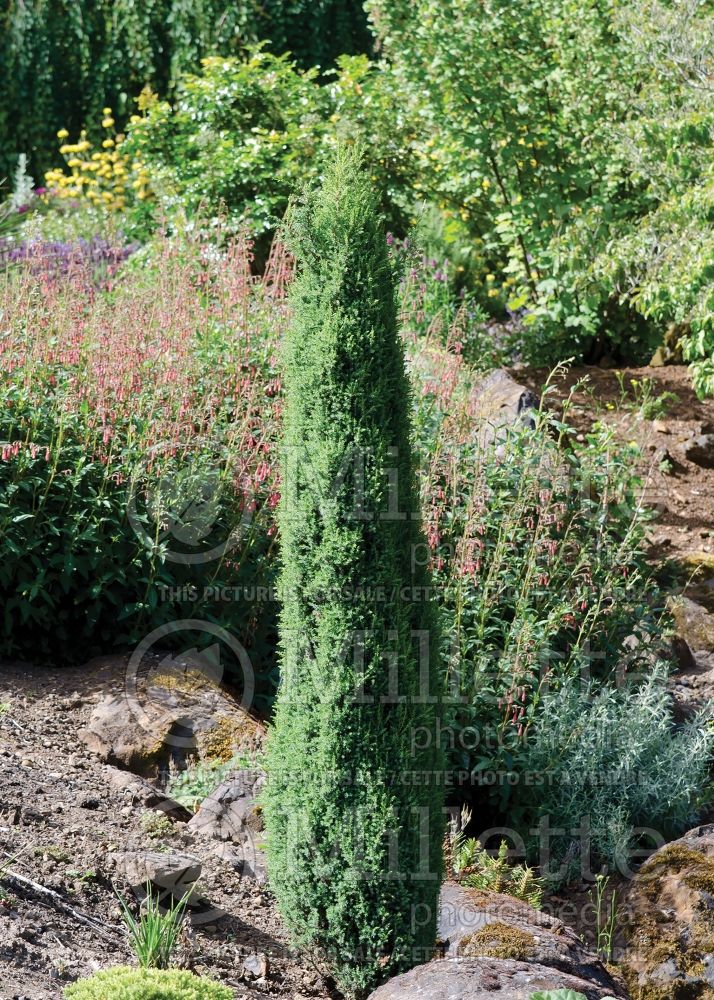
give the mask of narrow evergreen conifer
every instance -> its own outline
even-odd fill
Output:
[[[270,883],[295,943],[308,948],[326,964],[347,996],[361,997],[380,980],[432,956],[441,870],[443,786],[437,727],[441,686],[436,619],[429,593],[410,438],[411,397],[396,317],[395,279],[376,199],[358,152],[342,150],[321,185],[292,214],[289,230],[299,269],[291,298],[295,317],[285,347],[285,449],[280,520],[282,544],[282,679],[268,753],[269,780],[265,798]]]

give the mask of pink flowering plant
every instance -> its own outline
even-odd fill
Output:
[[[6,320],[0,344],[0,551],[0,589],[4,598],[0,632],[5,649],[18,655],[50,654],[53,660],[78,660],[116,646],[129,646],[158,624],[183,615],[226,623],[249,649],[269,650],[270,614],[258,619],[254,604],[233,599],[219,606],[201,598],[207,588],[267,585],[272,581],[273,513],[280,492],[272,451],[280,409],[280,381],[275,352],[285,318],[283,289],[292,265],[278,246],[261,280],[252,276],[250,243],[240,239],[221,250],[198,238],[159,239],[97,286],[80,256],[61,269],[41,245],[0,272],[0,309]],[[174,596],[193,587],[188,605]]]
[[[464,361],[458,323],[453,325],[445,349],[436,337],[413,341],[411,351],[420,399],[417,424],[423,458],[423,502],[431,568],[446,625],[450,721],[445,737],[455,766],[467,776],[461,790],[474,787],[477,800],[490,799],[494,817],[508,813],[510,826],[533,820],[533,803],[524,804],[524,789],[517,779],[527,756],[530,737],[544,726],[543,701],[546,695],[574,682],[617,685],[651,670],[651,657],[662,649],[661,598],[645,559],[647,525],[652,515],[641,503],[645,475],[636,445],[618,442],[604,425],[598,425],[580,442],[567,421],[568,398],[558,416],[546,411],[554,385],[545,388],[543,408],[505,425],[489,442],[478,432],[475,417],[482,377]]]

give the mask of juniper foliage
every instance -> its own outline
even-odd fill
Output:
[[[410,436],[410,394],[395,311],[395,277],[374,193],[358,152],[342,150],[321,185],[291,212],[289,232],[299,271],[292,295],[294,321],[285,346],[286,411],[280,527],[283,547],[281,637],[282,677],[268,757],[269,782],[265,800],[270,883],[295,941],[327,964],[346,995],[360,997],[382,979],[432,956],[443,841],[441,759],[436,738],[439,698],[438,631],[419,554],[423,549]]]

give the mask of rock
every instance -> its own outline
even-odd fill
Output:
[[[667,365],[683,365],[683,358],[680,340],[691,332],[688,324],[671,323],[664,334],[662,343],[655,352],[649,363],[651,367],[661,367]]]
[[[234,772],[206,798],[188,824],[188,830],[221,840],[242,843],[263,829],[261,814],[255,799],[266,780],[263,771],[246,769]]]
[[[710,1000],[714,995],[714,824],[699,827],[657,851],[642,867],[629,885],[624,903],[622,918],[628,945],[624,966],[624,973],[633,996],[641,1000]]]
[[[145,888],[147,882],[158,888],[169,892],[175,897],[180,898],[191,890],[201,875],[202,865],[198,859],[190,855],[168,852],[128,852],[114,856],[117,868],[133,888]]]
[[[507,959],[482,958],[466,959],[446,958],[418,966],[410,971],[391,980],[371,994],[369,1000],[497,1000],[530,1000],[532,993],[541,990],[569,989],[582,994],[589,1000],[606,1000],[608,996],[625,997],[623,992],[614,993],[577,977],[542,965]]]
[[[509,427],[519,423],[534,425],[533,412],[541,405],[538,396],[526,387],[516,382],[505,369],[498,369],[483,377],[475,379],[468,387],[470,396],[469,409],[472,415],[475,432],[474,437],[484,446],[503,439]],[[424,392],[434,392],[438,384],[462,377],[457,357],[442,348],[433,344],[422,346],[418,353],[410,355],[409,362],[413,376],[422,383]]]
[[[494,441],[501,441],[506,435],[509,428],[520,424],[535,427],[534,413],[540,407],[540,400],[531,390],[515,381],[506,371],[499,369],[491,373],[473,386],[471,394],[471,408],[478,439],[483,447]]]
[[[256,836],[263,829],[262,814],[255,800],[265,781],[265,775],[261,770],[246,770],[235,771],[228,779],[219,785],[203,803],[186,828],[192,833],[219,841],[215,853],[225,862],[233,865],[240,874],[262,883],[266,881],[266,868],[263,853],[256,845]]]
[[[683,454],[687,459],[695,464],[705,468],[714,468],[714,434],[704,434],[688,440],[683,446]]]
[[[131,684],[123,694],[106,696],[95,707],[87,727],[79,731],[79,738],[105,762],[134,771],[145,776],[155,773],[159,765],[169,759],[194,754],[205,760],[228,760],[235,754],[254,755],[261,747],[264,737],[264,728],[243,710],[237,701],[220,686],[202,678],[186,680],[185,674],[171,675],[164,659],[161,664],[162,673],[149,674],[145,682]]]
[[[173,820],[187,822],[192,818],[193,814],[190,810],[173,799],[164,795],[148,781],[130,772],[124,771],[110,765],[106,765],[103,770],[107,784],[111,790],[129,799],[132,803],[159,810]]]
[[[446,944],[448,957],[509,959],[532,962],[542,966],[548,966],[601,987],[614,996],[616,985],[598,957],[589,951],[575,933],[559,920],[507,895],[464,888],[454,883],[445,883],[441,892],[439,924],[439,937]]]
[[[78,799],[77,802],[78,807],[89,810],[96,810],[101,806],[101,801],[97,796],[81,794]]]
[[[714,615],[708,612],[704,607],[685,597],[678,597],[670,602],[670,606],[675,622],[677,636],[684,640],[691,650],[709,652],[714,650]]]
[[[696,661],[689,645],[685,639],[680,636],[674,636],[671,642],[671,647],[673,658],[677,665],[678,670],[683,672],[690,671],[696,668]]]
[[[266,978],[269,970],[269,964],[267,956],[262,952],[248,955],[243,961],[243,969],[255,978]]]

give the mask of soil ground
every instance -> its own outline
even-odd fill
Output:
[[[119,850],[186,850],[199,855],[202,849],[178,823],[172,824],[108,785],[105,767],[76,737],[99,699],[123,687],[123,661],[119,657],[60,671],[47,666],[0,662],[0,877],[2,866],[58,894],[50,900],[38,889],[8,880],[0,900],[0,1000],[57,1000],[65,983],[101,967],[131,961],[114,887],[126,892],[112,856]],[[586,374],[590,383],[575,393],[570,418],[583,435],[598,418],[613,424],[621,437],[639,442],[646,457],[647,501],[660,509],[652,530],[652,560],[672,559],[680,566],[679,575],[663,574],[680,593],[695,564],[706,566],[685,588],[690,597],[714,608],[714,471],[686,460],[681,449],[690,438],[714,431],[714,401],[700,402],[694,396],[685,367],[624,370],[625,397],[614,372],[596,368],[573,371],[558,386],[550,405]],[[205,859],[201,885],[212,909],[200,916],[183,939],[180,956],[183,965],[218,978],[234,989],[236,998],[272,997],[293,1000],[328,1000],[330,989],[308,962],[292,956],[268,889],[253,878],[237,876],[234,868],[213,856]],[[591,938],[594,915],[584,888],[579,886],[549,901],[549,907]],[[242,966],[246,956],[257,953],[268,957],[267,975],[255,974]],[[646,403],[635,395],[629,379],[652,379]],[[515,374],[535,389],[542,383],[541,373]]]

